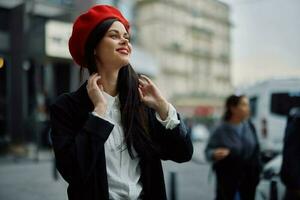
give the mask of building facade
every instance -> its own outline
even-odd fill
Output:
[[[74,63],[68,54],[62,53],[67,47],[67,42],[71,29],[70,25],[73,20],[75,15],[80,12],[79,8],[88,7],[90,6],[91,1],[86,1],[78,6],[77,1],[65,0],[16,0],[12,1],[0,0],[0,56],[4,63],[0,69],[0,93],[0,148],[4,140],[8,140],[12,144],[21,144],[32,141],[37,141],[45,129],[40,125],[47,121],[47,107],[51,100],[57,95],[70,90],[74,84],[78,84],[79,76],[79,70],[73,67]]]
[[[194,114],[200,110],[207,110],[208,111],[223,106],[222,99],[232,91],[230,61],[231,56],[230,49],[231,45],[230,30],[232,26],[229,19],[230,9],[227,5],[217,0],[139,0],[136,5],[136,9],[137,43],[153,54],[158,59],[160,67],[160,72],[157,81],[160,87],[163,91],[175,104],[183,109],[186,114]]]

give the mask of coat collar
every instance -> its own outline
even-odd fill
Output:
[[[87,81],[85,81],[73,94],[73,99],[78,105],[79,109],[83,111],[84,112],[92,112],[94,108],[94,106],[88,95],[86,87],[87,85]]]
[[[94,106],[88,95],[86,85],[87,87],[87,81],[86,81],[72,94],[74,100],[78,105],[79,108],[84,112],[91,112],[94,110]],[[109,110],[112,108],[113,104],[117,104],[115,105],[119,106],[119,97],[118,95],[114,97],[104,92],[104,96],[107,100],[108,104],[108,108]]]

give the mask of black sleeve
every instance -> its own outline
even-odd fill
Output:
[[[189,134],[187,134],[187,130],[185,124],[181,119],[179,114],[177,113],[178,118],[180,122],[175,128],[171,129],[166,129],[156,118],[153,109],[150,114],[150,125],[153,139],[158,146],[160,159],[165,160],[171,160],[179,163],[188,161],[191,159],[193,152],[193,146]]]
[[[287,126],[284,140],[283,157],[282,165],[281,170],[281,178],[283,182],[288,188],[293,189],[299,189],[300,187],[300,118],[293,118],[295,119],[291,119]]]
[[[93,173],[97,155],[100,151],[104,149],[103,146],[113,128],[112,124],[100,118],[94,116],[90,114],[85,122],[82,122],[74,118],[74,110],[66,97],[62,95],[50,108],[51,135],[57,168],[62,176],[69,184],[72,183],[77,184],[85,182],[89,176]]]

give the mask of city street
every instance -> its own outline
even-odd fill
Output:
[[[64,160],[68,168],[83,164],[79,169],[95,170],[86,178],[82,178],[82,173],[75,170],[90,194],[100,200],[106,195],[98,191],[100,187],[107,189],[106,179],[108,174],[111,189],[121,191],[110,177],[126,181],[123,198],[133,198],[141,193],[135,190],[139,177],[137,164],[117,154],[120,147],[133,145],[140,154],[141,160],[146,160],[144,192],[148,188],[146,183],[157,186],[157,196],[161,196],[162,180],[164,175],[167,200],[215,200],[217,184],[218,198],[231,198],[238,199],[255,195],[255,200],[282,200],[288,192],[300,191],[295,185],[300,179],[298,156],[300,144],[295,133],[298,126],[294,124],[300,115],[300,25],[295,19],[300,18],[300,1],[226,0],[41,0],[0,0],[0,200],[67,200],[67,184],[57,171],[52,146],[56,151],[65,148],[79,155],[72,158],[75,162]],[[161,136],[154,132],[162,128],[156,118],[166,119],[162,124],[168,130],[178,123],[172,116],[176,112],[181,115],[180,124],[184,123],[193,142],[194,150],[192,159],[184,164],[171,161],[162,161],[163,175],[160,163],[148,156],[157,149],[160,157],[180,160],[191,157],[190,146],[179,134]],[[86,148],[80,149],[76,145],[94,143],[93,136],[102,139],[109,135],[100,133],[111,130],[112,135],[106,144],[106,158],[98,154],[92,162],[87,162],[79,157],[89,158],[94,149]],[[109,118],[115,126],[90,116],[91,112],[104,119]],[[209,151],[210,163],[205,159],[204,150],[209,140]],[[109,170],[106,174],[100,171],[106,167],[106,162]],[[154,142],[147,148],[153,135]],[[69,195],[78,195],[74,189]],[[85,138],[85,133],[94,135]],[[72,176],[72,186],[76,182]],[[259,183],[254,191],[254,183]]]
[[[67,184],[60,177],[58,181],[55,181],[53,177],[52,164],[51,159],[53,155],[49,152],[43,152],[39,162],[35,162],[31,160],[21,160],[18,162],[14,162],[10,159],[0,159],[0,200],[54,200],[67,199],[66,190]],[[202,164],[203,158],[202,150],[204,146],[199,143],[194,145],[195,150],[193,160],[187,163],[179,164],[172,162],[163,162],[165,173],[166,187],[169,191],[170,172],[176,172],[177,188],[177,200],[198,200],[196,199],[206,200],[213,199],[214,188],[213,185],[213,176],[209,177],[209,164]]]

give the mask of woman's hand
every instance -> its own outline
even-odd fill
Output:
[[[99,81],[101,78],[101,76],[96,73],[90,76],[88,80],[87,89],[88,95],[92,102],[94,106],[94,111],[99,115],[103,117],[107,108],[107,102],[102,92],[104,91],[102,86]]]
[[[168,115],[168,111],[169,105],[168,101],[161,95],[161,93],[157,87],[149,78],[144,75],[141,75],[139,78],[139,86],[138,88],[140,97],[142,102],[143,102],[148,106],[151,108],[153,108],[160,116],[162,120],[166,119]]]
[[[216,161],[222,160],[227,157],[230,153],[230,150],[227,148],[218,148],[214,150],[213,155],[213,159]]]

